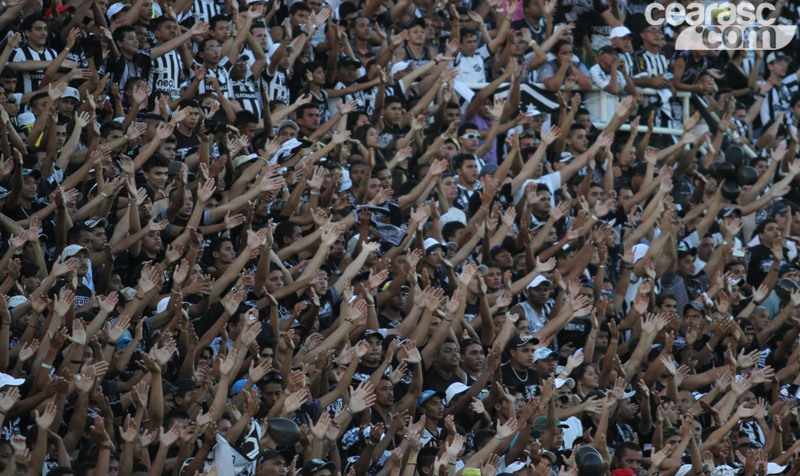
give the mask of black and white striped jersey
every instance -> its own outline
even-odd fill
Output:
[[[634,65],[633,54],[626,52],[624,52],[618,55],[621,60],[625,66],[627,74],[633,78]]]
[[[230,78],[230,88],[234,99],[239,103],[242,108],[261,117],[262,106],[261,103],[261,94],[259,89],[258,80],[248,67],[245,78],[239,80]]]
[[[789,110],[790,106],[791,93],[785,82],[780,85],[774,85],[766,95],[761,105],[760,114],[761,125],[765,126],[774,120],[777,114],[783,111],[786,115],[783,120],[788,121]]]
[[[36,50],[27,45],[22,45],[13,51],[10,61],[13,62],[38,61],[43,61],[52,62],[58,55],[53,49],[47,48],[41,51]],[[28,93],[39,89],[41,80],[44,75],[45,69],[40,70],[21,72],[18,75],[17,92]]]
[[[664,54],[660,53],[653,54],[643,49],[641,49],[633,54],[634,72],[631,76],[636,78],[643,77],[652,77],[671,73],[671,69],[670,60]]]
[[[206,76],[216,78],[219,84],[220,89],[225,97],[229,99],[233,98],[230,82],[229,70],[232,66],[227,57],[223,57],[215,68],[206,67]],[[213,88],[204,81],[199,82],[196,94],[203,94],[207,92],[213,92]],[[194,78],[194,71],[192,71],[190,79],[189,77],[184,84],[184,89],[189,87]],[[203,65],[200,63],[196,63],[199,67]]]
[[[220,2],[204,0],[195,0],[192,5],[190,12],[194,19],[194,23],[207,22],[215,15],[222,13],[224,2]]]
[[[290,92],[287,83],[287,78],[285,73],[278,70],[277,69],[274,75],[269,75],[269,69],[267,66],[262,73],[261,78],[263,82],[267,85],[268,91],[268,96],[269,100],[277,100],[282,102],[288,106],[290,103]]]
[[[172,50],[154,60],[153,59],[149,77],[149,82],[152,90],[155,90],[167,92],[174,101],[180,97],[183,74],[183,61],[178,51]]]
[[[800,89],[800,81],[798,81],[798,75],[799,71],[796,73],[792,73],[783,78],[782,83],[787,87],[789,91],[792,96],[797,93]]]

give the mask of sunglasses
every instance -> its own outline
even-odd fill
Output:
[[[460,137],[463,139],[480,139],[480,134],[477,134],[471,133],[469,134],[465,134]]]

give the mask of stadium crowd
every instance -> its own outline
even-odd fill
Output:
[[[1,0],[0,22],[0,476],[288,476],[733,476],[796,475],[800,469],[800,139],[800,35],[781,49],[679,50],[675,41],[692,25],[649,22],[644,0],[125,0]],[[769,7],[769,20],[783,26],[800,24],[800,0],[735,0],[739,8]],[[713,7],[706,26],[718,25],[731,11]]]

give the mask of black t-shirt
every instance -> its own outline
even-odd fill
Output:
[[[79,276],[79,284],[75,291],[75,309],[80,308],[90,301],[93,292],[86,286],[80,282],[81,278]],[[53,298],[58,295],[61,289],[67,284],[66,280],[61,279],[54,285],[48,293],[49,298]]]
[[[526,368],[525,372],[521,372],[514,370],[510,362],[501,366],[501,372],[504,386],[517,390],[523,389],[525,401],[537,396],[538,390],[538,385],[539,381],[537,373],[530,368]]]
[[[437,392],[445,392],[450,385],[457,382],[464,383],[455,371],[449,378],[442,376],[432,365],[425,373],[423,381],[423,390],[433,390]]]
[[[554,25],[562,23],[575,23],[575,27],[573,31],[574,40],[573,44],[577,45],[581,45],[585,34],[589,32],[595,18],[603,14],[609,8],[599,0],[574,0],[571,2],[559,2],[554,13]]]
[[[176,127],[174,134],[177,140],[176,149],[176,156],[175,160],[181,161],[185,161],[186,157],[193,154],[199,150],[200,144],[200,138],[193,134],[190,136],[183,135]]]
[[[32,201],[30,208],[26,208],[18,201],[17,205],[13,207],[6,207],[7,203],[4,205],[2,210],[5,215],[16,221],[21,221],[27,219],[33,214],[46,207],[46,203],[40,199]]]
[[[747,273],[747,283],[753,286],[759,286],[774,265],[774,257],[771,249],[761,244],[752,247],[749,251],[749,257]]]

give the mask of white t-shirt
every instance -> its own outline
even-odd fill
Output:
[[[492,56],[489,50],[488,45],[485,44],[476,49],[475,53],[471,56],[464,56],[459,52],[452,63],[459,71],[458,80],[464,83],[486,83],[485,60]]]
[[[604,91],[590,91],[586,93],[586,97],[585,104],[590,113],[591,120],[594,122],[608,122],[614,114],[614,98],[625,92],[626,83],[623,75],[619,70],[616,71],[617,79],[617,95],[613,95]],[[599,64],[595,64],[589,71],[594,85],[601,89],[605,89],[610,84],[612,76],[604,71]],[[601,110],[601,103],[604,96],[606,97],[606,110],[604,115]]]

